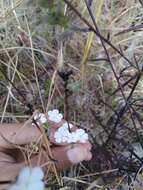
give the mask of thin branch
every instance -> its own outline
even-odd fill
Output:
[[[143,8],[143,0],[139,0],[139,1]]]
[[[105,42],[101,36],[100,32],[95,19],[90,7],[88,5],[87,1],[85,0],[85,3],[87,7],[89,14],[91,17],[93,23],[97,32],[100,36],[101,37],[99,37],[103,48],[107,57],[107,61],[108,60],[115,77],[118,84],[120,88],[120,90],[122,94],[122,96],[125,102],[125,106],[120,110],[120,114],[118,115],[120,115],[117,119],[114,127],[110,134],[108,139],[106,143],[107,145],[108,143],[108,142],[114,133],[118,124],[119,123],[122,116],[124,115],[126,108],[129,110],[131,117],[132,122],[138,139],[143,149],[143,145],[140,139],[139,133],[138,132],[137,127],[132,114],[132,111],[129,105],[129,101],[131,98],[134,91],[135,90],[138,83],[140,79],[141,75],[138,76],[136,81],[135,82],[135,83],[127,99],[126,98],[122,89],[122,87],[120,83],[115,70],[113,65],[109,54],[104,43],[105,43]],[[142,69],[141,73],[143,71],[143,67]]]
[[[124,55],[123,55],[121,51],[117,48],[108,40],[104,37],[90,24],[87,19],[83,17],[79,11],[67,0],[64,0],[64,1],[77,15],[93,32],[101,39],[107,44],[115,50],[119,55],[125,59],[128,63],[133,64],[132,61],[131,61]]]
[[[116,36],[127,33],[131,31],[137,31],[141,29],[143,29],[143,24],[139,24],[141,25],[132,26],[117,33],[114,35]]]

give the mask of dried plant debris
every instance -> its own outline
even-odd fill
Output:
[[[15,0],[11,1],[1,1],[0,6],[0,87],[0,116],[1,122],[20,122],[30,118],[34,111],[38,109],[41,115],[35,115],[35,121],[45,123],[48,116],[51,121],[60,122],[62,118],[66,116],[67,123],[55,135],[55,139],[60,142],[68,141],[75,142],[79,139],[83,141],[89,139],[92,144],[92,149],[93,157],[91,161],[79,165],[64,173],[63,176],[67,178],[63,182],[63,187],[59,187],[56,182],[49,179],[47,188],[56,189],[107,189],[136,189],[134,190],[143,189],[142,178],[143,142],[143,63],[143,5],[142,0],[72,0],[51,1],[41,0]],[[71,132],[73,124],[72,120],[80,129],[75,132]],[[58,62],[64,67],[59,69]],[[58,110],[65,114],[64,116],[60,114]],[[60,134],[64,132],[64,137]],[[46,110],[52,110],[50,113]]]

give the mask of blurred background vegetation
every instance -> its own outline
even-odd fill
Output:
[[[90,162],[81,164],[62,174],[62,179],[65,187],[59,187],[54,183],[48,182],[49,189],[124,189],[143,189],[143,184],[142,180],[143,146],[143,85],[142,80],[143,62],[143,4],[141,0],[71,0],[0,0],[0,112],[1,122],[17,122],[24,121],[30,117],[29,112],[29,105],[33,106],[33,110],[38,109],[45,112],[50,108],[56,108],[65,113],[65,81],[60,77],[58,73],[67,73],[72,70],[72,74],[67,82],[68,93],[68,111],[69,119],[87,130],[90,136],[90,140],[93,145],[93,158]]]

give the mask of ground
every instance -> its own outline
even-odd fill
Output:
[[[138,190],[143,188],[142,180],[143,134],[143,104],[142,75],[143,67],[142,63],[143,57],[143,40],[142,35],[143,29],[143,4],[141,0],[104,0],[54,1],[48,2],[44,0],[19,0],[7,1],[1,0],[0,23],[1,21],[0,34],[0,107],[1,122],[17,122],[24,121],[30,117],[29,107],[32,106],[34,110],[38,109],[41,111],[56,108],[63,112],[68,119],[75,122],[79,126],[87,130],[93,147],[93,157],[91,161],[83,163],[63,173],[64,189],[128,189],[130,188]],[[51,189],[61,189],[56,184],[56,180],[54,185],[48,183]],[[68,80],[64,79],[66,73],[69,73]],[[68,90],[65,90],[65,85]]]

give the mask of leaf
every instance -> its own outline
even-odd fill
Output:
[[[42,126],[46,129],[52,128],[50,127],[52,126],[48,123],[46,123]]]
[[[66,27],[68,22],[68,20],[66,16],[65,16],[63,12],[60,11],[60,12],[54,9],[53,9],[49,11],[48,16],[48,23],[52,25],[59,25],[63,27]]]
[[[82,81],[78,81],[74,82],[74,83],[70,85],[71,90],[74,92],[80,92],[82,88]]]
[[[68,20],[67,16],[64,15],[64,5],[65,5],[63,1],[62,0],[58,1],[50,0],[49,1],[45,0],[39,0],[39,3],[41,7],[48,9],[48,15],[46,16],[48,16],[47,20],[48,18],[48,23],[52,25],[59,25],[63,27],[66,27],[68,22]]]
[[[44,8],[48,8],[52,6],[53,6],[54,2],[54,0],[47,0],[49,1],[45,0],[38,0],[39,5]]]

